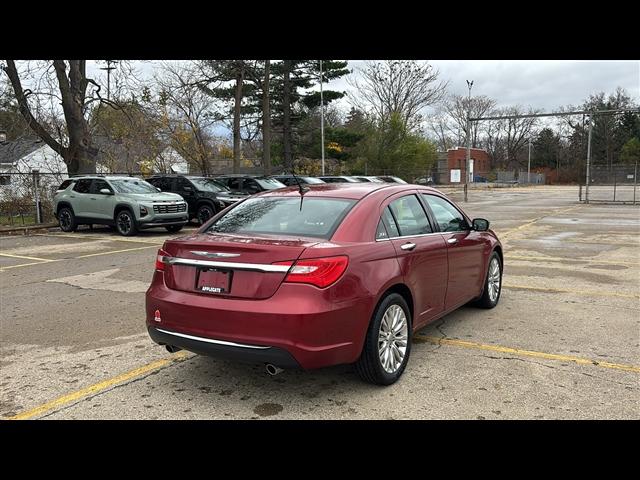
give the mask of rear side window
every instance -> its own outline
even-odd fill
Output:
[[[401,236],[411,236],[432,233],[431,226],[424,210],[418,199],[415,195],[409,195],[400,198],[392,202],[389,206],[398,225]]]
[[[82,193],[89,193],[90,191],[91,184],[92,180],[90,179],[82,179],[78,180],[73,189],[75,192]]]
[[[357,201],[348,199],[316,198],[304,198],[301,205],[300,197],[273,197],[261,198],[251,198],[238,205],[216,221],[207,231],[218,233],[261,234],[312,237],[326,239],[330,238],[350,209]]]
[[[388,206],[384,209],[381,220],[384,224],[388,233],[389,237],[392,238],[400,236],[400,234],[395,220]]]

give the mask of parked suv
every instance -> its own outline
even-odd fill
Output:
[[[246,194],[232,192],[221,182],[213,178],[181,175],[156,175],[146,180],[151,184],[164,192],[178,193],[187,203],[189,218],[195,218],[202,224],[218,212],[246,197]]]
[[[259,192],[281,188],[287,186],[272,177],[259,175],[224,175],[216,177],[216,179],[225,185],[233,192],[237,192],[251,195]]]
[[[274,178],[282,183],[287,186],[297,186],[299,181],[301,185],[310,184],[321,184],[326,183],[320,179],[315,177],[303,176],[295,175],[297,176],[291,175],[286,174],[284,175],[276,175],[272,178]]]
[[[139,229],[158,227],[164,227],[170,232],[177,232],[188,222],[187,204],[178,194],[159,192],[157,188],[143,180],[134,177],[96,176],[83,176],[67,180],[59,187],[54,199],[54,212],[62,230],[66,232],[75,231],[79,224],[104,224],[114,226],[121,235],[128,236],[135,235]]]

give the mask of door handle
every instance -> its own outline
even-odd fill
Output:
[[[408,251],[413,250],[416,246],[416,244],[409,242],[404,244],[399,247],[403,250]]]
[[[456,238],[449,238],[448,240],[447,238],[447,243],[450,244],[454,244],[458,243],[458,239]]]
[[[92,200],[98,200],[94,197],[89,198]]]

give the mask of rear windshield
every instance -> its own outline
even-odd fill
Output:
[[[249,199],[238,205],[216,221],[208,228],[207,232],[248,234],[247,233],[293,236],[314,237],[328,239],[333,233],[356,201],[348,199],[318,198],[319,197],[304,198],[301,205],[300,197],[260,197]]]
[[[158,193],[157,188],[147,182],[143,180],[133,178],[131,179],[120,179],[110,180],[110,182],[118,193],[144,194],[151,193]]]

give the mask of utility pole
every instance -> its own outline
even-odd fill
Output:
[[[531,135],[529,136],[528,149],[528,168],[527,183],[530,184],[530,179],[531,159]]]
[[[117,67],[112,66],[111,67],[112,63],[117,63],[117,61],[113,60],[106,60],[107,64],[107,67],[101,67],[100,70],[106,70],[107,72],[107,100],[110,100],[110,75],[111,71],[115,69]]]
[[[324,130],[324,113],[323,90],[323,68],[322,60],[320,60],[320,88],[321,126],[321,165],[322,175],[325,176],[325,153]]]
[[[473,85],[473,81],[466,80],[469,92],[468,96],[467,119],[466,124],[467,140],[466,163],[465,174],[464,197],[464,201],[467,202],[468,200],[468,187],[470,172],[470,166],[471,154],[470,156],[471,142],[471,89]]]
[[[586,178],[585,199],[585,203],[589,204],[589,195],[590,173],[591,147],[593,119],[591,115],[589,115],[588,120],[589,118],[588,139],[587,151],[586,172]]]

